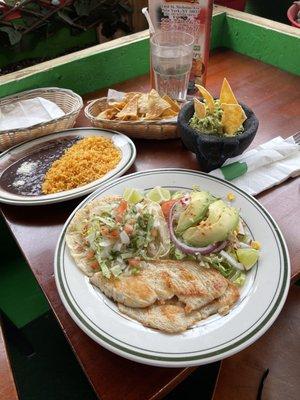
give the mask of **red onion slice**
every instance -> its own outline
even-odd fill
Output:
[[[228,242],[229,241],[225,240],[223,241],[214,243],[218,245],[218,247],[216,248],[211,252],[216,253],[217,253],[224,249],[227,246]]]
[[[191,199],[190,195],[187,195],[179,199],[180,203],[184,206],[188,206],[191,200]]]
[[[169,214],[168,222],[168,226],[170,234],[171,239],[177,248],[186,254],[194,254],[198,253],[204,255],[210,254],[210,253],[214,252],[218,252],[225,248],[227,244],[227,241],[219,242],[209,245],[205,247],[192,247],[187,245],[179,240],[178,239],[175,234],[173,227],[173,223],[174,219],[173,214],[174,207],[176,206],[177,202],[171,207]]]

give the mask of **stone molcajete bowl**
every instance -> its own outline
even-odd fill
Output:
[[[213,170],[222,166],[226,159],[240,155],[250,144],[255,137],[258,127],[259,122],[252,110],[244,104],[240,103],[245,112],[247,118],[243,125],[244,127],[244,132],[232,137],[222,136],[215,134],[202,133],[190,127],[189,122],[194,113],[194,102],[189,102],[183,106],[178,116],[178,123],[180,135],[183,142],[187,149],[195,153],[201,169],[206,172]]]

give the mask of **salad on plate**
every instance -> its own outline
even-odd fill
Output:
[[[111,196],[95,200],[76,213],[67,230],[66,240],[71,254],[79,268],[90,277],[90,282],[117,303],[119,310],[123,313],[147,326],[171,333],[177,333],[185,330],[201,320],[215,313],[226,315],[239,298],[239,288],[244,285],[247,272],[258,262],[260,244],[252,238],[238,208],[233,206],[235,196],[229,192],[225,200],[195,186],[189,191],[171,191],[160,186],[144,192],[131,188],[126,188],[122,196]]]

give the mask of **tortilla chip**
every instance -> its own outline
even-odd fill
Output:
[[[116,116],[117,119],[128,120],[134,120],[138,119],[138,100],[140,96],[140,94],[135,94],[122,110],[117,113]]]
[[[114,119],[114,118],[118,112],[118,110],[114,108],[109,108],[101,112],[97,115],[96,119],[105,119],[110,120]]]
[[[159,119],[163,112],[171,108],[168,102],[167,102],[161,98],[156,90],[152,89],[148,96],[148,111],[146,115],[145,119],[151,120],[152,119]]]
[[[204,103],[199,100],[200,99],[194,98],[194,107],[196,116],[201,119],[206,117],[206,109]]]
[[[143,116],[143,115],[147,114],[148,110],[148,93],[145,93],[141,95],[138,100],[138,114]]]
[[[223,113],[221,122],[224,128],[225,133],[229,134],[230,135],[234,135],[241,126],[243,123],[247,118],[245,113],[242,107],[238,104],[230,104],[223,103],[221,106],[223,110]]]
[[[120,111],[121,110],[125,107],[126,103],[127,102],[121,101],[119,102],[113,101],[109,102],[108,101],[108,105],[112,107],[113,108],[115,108]]]
[[[137,115],[133,116],[135,115],[126,115],[120,118],[118,118],[118,120],[125,121],[136,121],[140,119]]]
[[[164,111],[162,115],[161,113],[161,117],[162,119],[167,118],[165,119],[169,118],[173,118],[177,116],[178,114],[179,113],[171,109],[168,109]]]
[[[202,86],[197,84],[195,85],[205,100],[206,104],[208,107],[211,113],[215,112],[214,111],[215,106],[214,104],[214,100],[210,93]]]
[[[164,100],[170,105],[172,110],[178,113],[180,111],[180,107],[178,103],[167,95],[166,94],[161,98]]]
[[[143,94],[139,92],[129,92],[125,94],[122,100],[123,102],[128,103],[133,97],[137,95],[141,96]]]
[[[238,103],[230,86],[226,78],[224,78],[220,94],[220,103],[223,104],[223,103],[230,104],[238,104]]]

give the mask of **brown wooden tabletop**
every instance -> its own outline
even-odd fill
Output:
[[[300,329],[300,316],[299,312],[300,298],[300,286],[293,285],[288,296],[286,303],[279,317],[269,331],[255,343],[240,353],[223,361],[220,371],[214,395],[212,400],[252,400],[259,398],[262,400],[294,400],[299,399],[300,388],[299,371],[300,349],[299,343]],[[262,389],[261,397],[257,396],[259,391],[260,385],[267,370],[269,370],[268,374],[265,379]]]
[[[99,397],[104,400],[116,400],[121,399],[136,400],[160,399],[191,372],[192,368],[180,369],[172,369],[149,367],[125,360],[109,352],[94,342],[75,325],[63,306],[56,289],[53,272],[53,262],[55,246],[64,222],[81,199],[55,205],[32,207],[1,206],[4,217],[52,308],[82,367]],[[228,50],[220,50],[211,57],[207,85],[214,95],[218,95],[221,82],[224,76],[228,78],[239,100],[253,108],[260,121],[259,129],[253,145],[260,144],[273,137],[280,135],[285,138],[299,130],[300,122],[300,78],[279,70],[270,66]],[[260,201],[277,221],[286,239],[291,257],[293,279],[300,275],[300,228],[296,221],[300,221],[300,195],[299,178],[290,180],[258,196]],[[194,155],[183,148],[179,140],[157,141],[136,140],[137,160],[127,173],[161,167],[171,167],[199,169]],[[148,90],[148,77],[144,76],[115,86],[117,90]],[[103,90],[85,97],[86,101],[103,95],[107,92]],[[76,126],[89,126],[82,112]]]

